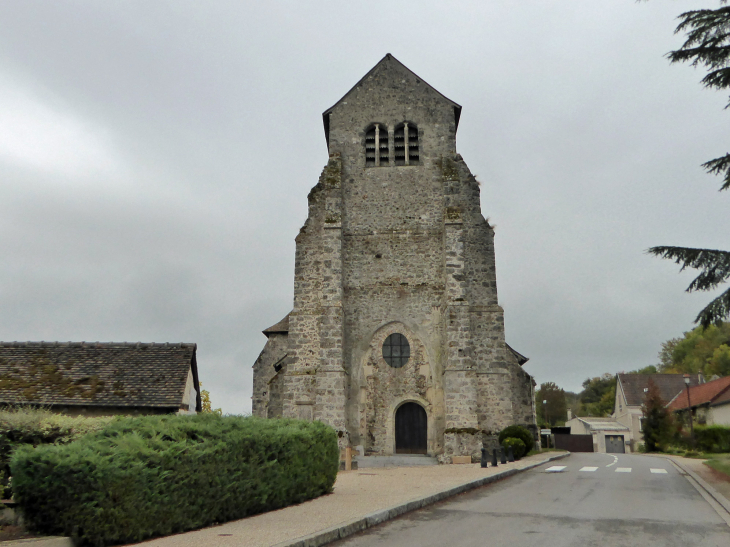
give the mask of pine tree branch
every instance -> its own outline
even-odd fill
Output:
[[[730,251],[663,246],[651,247],[647,252],[661,258],[672,260],[681,266],[680,271],[690,268],[702,270],[700,274],[690,283],[687,292],[712,290],[730,278]],[[730,288],[704,308],[696,318],[694,323],[699,323],[705,328],[711,324],[720,322],[730,314]]]
[[[695,323],[700,323],[703,328],[707,328],[710,324],[714,323],[717,325],[722,322],[722,320],[730,315],[730,289],[729,289],[709,303],[699,314],[695,320]]]
[[[701,165],[708,173],[716,175],[724,174],[723,180],[724,182],[720,189],[720,191],[730,189],[730,154],[725,154],[727,155],[709,161]]]
[[[730,277],[730,252],[719,250],[690,248],[667,246],[659,246],[650,248],[647,252],[664,259],[674,260],[675,263],[681,265],[680,272],[687,268],[700,269],[705,272],[712,271],[716,271],[718,276],[722,276],[723,280]],[[714,287],[705,288],[699,287],[692,290],[707,290]]]

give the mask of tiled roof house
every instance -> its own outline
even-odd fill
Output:
[[[690,403],[693,415],[699,424],[718,425],[730,425],[730,376],[724,377],[699,385],[689,387],[689,402],[686,388],[675,396],[666,407],[671,411],[686,415]]]
[[[634,448],[636,443],[643,442],[643,437],[641,423],[643,417],[642,406],[650,380],[656,385],[664,402],[668,403],[685,388],[683,374],[629,374],[619,373],[617,377],[615,404],[613,418],[630,429],[629,440]],[[702,375],[694,374],[691,378],[691,385],[696,386],[704,382]]]
[[[0,342],[0,405],[18,405],[49,406],[54,410],[70,414],[108,415],[117,414],[154,414],[201,411],[201,404],[196,357],[196,344],[65,342]]]

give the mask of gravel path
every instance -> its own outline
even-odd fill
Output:
[[[548,453],[529,457],[517,462],[483,469],[477,464],[445,465],[390,468],[373,468],[339,473],[333,493],[298,505],[199,530],[152,540],[137,544],[147,547],[198,547],[202,545],[213,547],[231,547],[235,546],[258,547],[267,547],[308,535],[398,504],[439,492],[466,482],[512,468],[521,468],[552,455]]]

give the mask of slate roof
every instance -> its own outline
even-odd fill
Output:
[[[68,342],[0,342],[0,404],[32,404],[47,405],[139,407],[180,409],[189,371],[192,367],[195,388],[199,392],[196,358],[196,344],[187,344]],[[200,410],[200,396],[195,406]]]
[[[626,374],[620,373],[617,380],[621,383],[626,399],[627,406],[642,406],[645,395],[644,389],[649,387],[647,386],[650,378],[658,388],[663,401],[668,404],[679,393],[684,390],[685,386],[682,374]],[[691,386],[700,384],[699,375],[695,374],[691,376]]]
[[[693,408],[705,404],[712,404],[720,397],[730,392],[730,376],[728,376],[696,386],[690,386],[689,391],[690,402]],[[687,390],[685,389],[674,398],[674,400],[666,407],[670,410],[674,411],[688,408],[687,401]]]
[[[529,358],[521,354],[515,350],[508,344],[505,343],[507,349],[514,355],[517,360],[519,365],[524,365],[528,360],[529,362]]]
[[[274,325],[262,331],[267,337],[271,334],[276,333],[289,333],[289,324],[290,312],[280,321]]]
[[[588,425],[592,430],[601,431],[629,431],[628,427],[619,423],[613,418],[591,417],[577,417],[577,419]]]

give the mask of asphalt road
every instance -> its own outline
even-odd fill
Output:
[[[686,547],[705,546],[730,547],[730,527],[688,481],[667,459],[636,455],[574,454],[569,457],[462,495],[445,502],[412,513],[333,544],[340,547],[396,546],[400,547],[567,546],[595,546]],[[566,466],[561,472],[545,472],[550,466]]]

